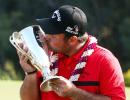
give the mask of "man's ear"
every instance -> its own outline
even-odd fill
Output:
[[[70,45],[74,45],[77,44],[78,38],[77,36],[74,36],[70,37],[69,41]]]

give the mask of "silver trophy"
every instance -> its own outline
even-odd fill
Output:
[[[18,32],[13,32],[13,33],[10,37],[9,39],[12,45],[21,53],[27,56],[27,57],[30,61],[34,67],[41,71],[43,75],[43,81],[40,86],[41,91],[51,91],[52,89],[50,85],[50,80],[52,79],[56,79],[61,77],[59,76],[54,76],[51,74],[50,67],[50,61],[49,57],[47,53],[42,47],[41,45],[43,41],[41,41],[39,36],[40,34],[45,35],[43,31],[39,25],[33,25],[28,27],[27,27]],[[20,46],[20,44],[24,44],[24,46],[28,48],[28,52],[25,52]]]

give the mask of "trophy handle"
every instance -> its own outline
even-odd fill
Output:
[[[39,67],[38,62],[37,64],[33,58],[35,58],[33,57],[35,56],[30,53],[28,54],[20,47],[18,43],[19,43],[20,43],[20,39],[19,34],[18,32],[14,32],[9,38],[9,40],[14,47],[20,52],[25,55],[26,55],[33,65],[37,70],[41,70],[40,66],[39,68],[38,65]],[[17,44],[16,40],[17,42],[19,37],[19,41]],[[21,43],[22,43],[22,42],[21,41]]]
[[[52,87],[50,85],[50,81],[53,79],[60,79],[60,76],[48,76],[45,80],[43,76],[43,81],[40,86],[40,90],[46,92],[52,91]]]
[[[50,81],[53,79],[59,79],[60,77],[61,76],[56,76],[52,75],[49,67],[45,66],[43,66],[42,69],[43,76],[43,80],[40,86],[40,90],[45,92],[52,91],[52,89],[50,85]]]

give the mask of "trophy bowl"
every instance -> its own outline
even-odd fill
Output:
[[[52,79],[56,79],[61,77],[59,76],[55,76],[51,74],[50,67],[50,58],[47,53],[42,47],[42,42],[44,45],[43,41],[40,40],[40,35],[45,35],[44,31],[43,31],[39,25],[31,25],[33,26],[29,26],[25,28],[18,32],[13,32],[13,33],[9,38],[9,39],[11,43],[20,53],[24,54],[35,68],[42,72],[43,76],[43,81],[40,86],[41,91],[51,91],[52,89],[50,85],[50,80]],[[28,50],[26,53],[24,49],[24,47],[26,47],[28,48]],[[22,49],[20,45],[21,44],[25,45],[24,46]]]

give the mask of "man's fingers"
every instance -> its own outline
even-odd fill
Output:
[[[27,54],[28,50],[27,46],[24,46],[23,49]]]
[[[22,49],[24,45],[23,44],[23,43],[20,43],[18,44]]]
[[[19,57],[23,54],[17,50],[16,51],[17,53],[19,58],[21,58]]]
[[[24,43],[19,43],[21,44],[18,44],[21,49],[23,49],[24,52],[25,50],[26,54],[28,52],[28,48],[24,45],[22,44]],[[20,51],[16,49],[17,53],[19,57],[20,60],[21,56],[24,56],[23,55]],[[24,57],[22,57],[22,58],[23,58]]]
[[[23,62],[27,63],[28,59],[27,56],[23,55],[21,55],[20,60]]]
[[[59,96],[61,94],[63,89],[58,85],[53,83],[50,83],[50,85],[53,91],[55,91]]]
[[[28,52],[28,47],[22,43],[18,44],[21,49],[23,49],[23,51]]]

